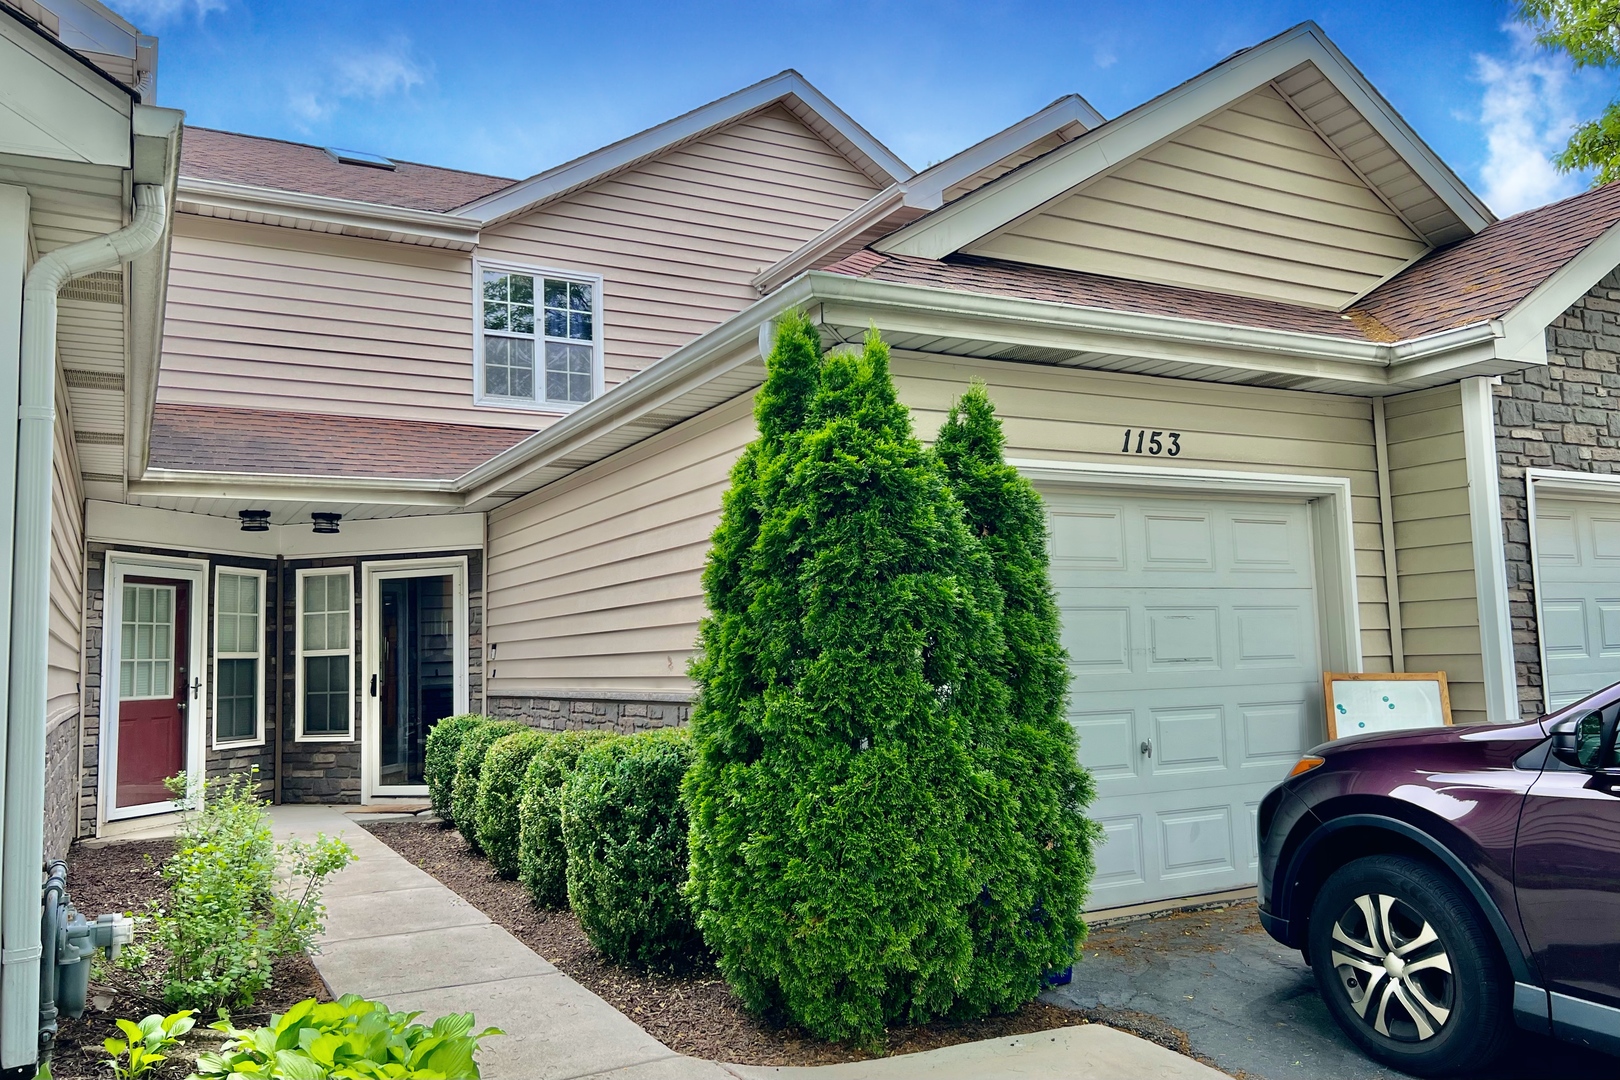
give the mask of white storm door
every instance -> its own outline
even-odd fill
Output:
[[[1620,503],[1544,499],[1538,500],[1536,518],[1536,553],[1540,615],[1539,624],[1545,667],[1544,677],[1548,709],[1556,710],[1620,680]]]
[[[1306,749],[1322,740],[1321,667],[1309,506],[1304,502],[1108,495],[1049,496],[1053,574],[1072,671],[1070,718],[1080,740],[1080,757],[1096,778],[1098,794],[1090,815],[1106,829],[1089,906],[1097,909],[1246,887],[1256,882],[1255,815],[1260,800]]]

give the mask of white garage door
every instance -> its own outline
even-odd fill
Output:
[[[1322,740],[1320,667],[1309,510],[1304,503],[1098,495],[1059,495],[1048,498],[1053,537],[1052,566],[1072,669],[1070,718],[1081,741],[1080,757],[1096,777],[1098,796],[1090,814],[1105,828],[1090,905],[1094,909],[1245,887],[1256,881],[1254,817],[1259,801],[1308,747]]]
[[[1554,710],[1620,680],[1620,505],[1596,502],[1538,500],[1536,552],[1540,597],[1540,629],[1546,665],[1545,676],[1548,700]]]

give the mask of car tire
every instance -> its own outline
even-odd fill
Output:
[[[1354,860],[1331,875],[1317,895],[1309,924],[1309,956],[1320,992],[1335,1021],[1366,1054],[1389,1067],[1427,1078],[1477,1070],[1500,1054],[1513,1027],[1511,1016],[1512,979],[1482,915],[1454,880],[1428,863],[1404,856],[1375,856]]]

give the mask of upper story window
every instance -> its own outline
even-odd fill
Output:
[[[488,404],[535,408],[572,408],[591,400],[599,391],[601,374],[600,281],[593,278],[534,271],[482,268],[479,304],[480,338],[479,402]]]

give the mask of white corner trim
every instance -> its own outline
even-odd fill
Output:
[[[482,223],[453,215],[193,177],[181,177],[178,184],[178,209],[188,212],[233,220],[259,219],[259,223],[306,229],[313,225],[330,227],[324,231],[354,231],[367,238],[472,251],[478,241]]]
[[[1460,383],[1473,557],[1487,717],[1491,723],[1512,723],[1520,719],[1500,503],[1499,467],[1492,382],[1486,377],[1472,377]]]
[[[792,69],[788,70],[648,129],[471,202],[455,212],[484,226],[523,212],[544,201],[612,173],[778,101],[802,105],[828,126],[833,141],[843,140],[848,150],[862,156],[889,182],[911,179],[913,170]]]
[[[1351,482],[1347,477],[1262,473],[1036,458],[1009,458],[1007,462],[1038,486],[1089,486],[1149,493],[1277,497],[1308,501],[1313,507],[1313,543],[1318,585],[1321,590],[1325,660],[1342,671],[1361,672],[1363,665],[1355,564]]]

